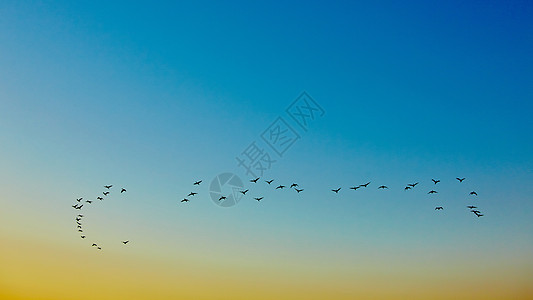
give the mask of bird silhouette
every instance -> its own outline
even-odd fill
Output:
[[[250,182],[257,183],[257,182],[260,178],[259,176],[258,178],[250,180]]]
[[[83,205],[84,204],[80,205],[74,208],[80,210],[83,206]]]
[[[467,178],[457,178],[459,177],[455,178],[461,183]]]
[[[124,244],[126,244],[130,241],[128,240],[126,241],[121,242]]]
[[[80,201],[84,198],[79,198],[75,200],[78,202],[82,202]]]
[[[415,182],[417,183],[409,184],[407,185],[414,188],[419,182]]]
[[[437,191],[433,190],[432,190],[428,192],[428,194],[432,194],[439,193]]]
[[[111,192],[103,192],[103,195],[106,196]]]
[[[82,226],[81,225],[77,225],[77,228],[82,229]]]
[[[76,221],[81,221],[81,219],[82,218],[78,217],[77,216]]]
[[[220,201],[226,199],[226,197],[225,196],[221,196],[218,200]]]
[[[86,236],[82,235],[84,236],[79,236],[83,239],[87,237]]]
[[[83,232],[83,230],[81,229],[79,229],[78,232]]]
[[[192,192],[187,195],[189,196],[193,196],[197,194],[196,192]]]
[[[360,188],[362,186],[356,186],[348,188],[351,189],[356,190]]]
[[[269,184],[271,184],[274,180],[273,178],[272,180],[266,181],[265,182]]]
[[[105,200],[101,197],[97,197],[97,200]]]
[[[202,180],[201,180],[194,182],[193,186],[194,185],[200,185],[202,182]]]
[[[406,190],[410,190],[412,187],[411,186],[407,186],[403,189]]]
[[[122,188],[120,193],[121,193],[128,191],[124,188]]]
[[[105,185],[104,187],[107,189],[109,189],[114,185]]]
[[[97,247],[98,251],[99,250],[103,249],[101,247]]]
[[[81,214],[79,214],[78,217],[80,217],[80,218],[84,216]]]
[[[298,193],[302,192],[304,189],[299,189],[295,188],[295,191]]]
[[[382,185],[377,188],[379,189],[388,189],[388,187],[384,185]]]
[[[470,211],[476,214],[481,213],[479,210],[472,210]]]
[[[472,209],[478,208],[475,206],[467,206],[467,208]]]
[[[86,200],[87,203],[91,204],[93,202],[90,200]]]
[[[250,190],[247,189],[243,191],[240,191],[240,193],[242,193],[244,195]]]
[[[474,191],[473,191],[469,193],[471,194],[469,195],[473,195],[477,196],[478,194]]]
[[[443,210],[443,207],[439,206],[440,207],[436,207],[435,210]]]
[[[339,189],[333,189],[330,191],[337,193],[341,190],[341,187],[337,188]]]
[[[72,207],[76,209],[77,209],[77,205],[73,205]]]
[[[286,187],[283,185],[278,185],[280,186],[276,187],[276,189],[282,189]]]
[[[257,197],[253,199],[256,199],[254,200],[260,201],[265,197]]]
[[[294,184],[291,184],[290,188],[298,187],[299,185],[296,183],[292,183]]]
[[[365,184],[361,184],[360,187],[366,187],[372,182],[369,182]]]
[[[93,243],[92,246],[93,247],[97,246],[97,244]]]
[[[181,202],[188,202],[191,201],[186,198],[185,197],[182,201],[181,199]]]
[[[432,181],[433,181],[435,185],[441,181],[439,180],[432,179]]]

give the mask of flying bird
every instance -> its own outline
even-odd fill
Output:
[[[93,242],[92,247],[96,246],[98,245],[94,243]]]
[[[128,191],[124,188],[122,188],[120,193],[121,193]]]
[[[280,186],[276,187],[276,189],[282,189],[286,187],[283,185],[278,185]]]
[[[80,218],[84,216],[80,214],[77,216],[80,217]]]
[[[388,187],[384,185],[382,185],[377,188],[379,189],[388,189]]]
[[[97,247],[98,250],[101,250],[101,247]]]
[[[473,195],[477,196],[478,194],[474,191],[473,191],[469,193],[471,194],[469,195]]]
[[[185,197],[182,201],[181,199],[181,202],[188,202],[191,201],[186,198]]]
[[[356,186],[348,188],[351,189],[356,190],[360,188],[362,186]]]
[[[114,185],[105,185],[104,188],[109,189]]]
[[[439,206],[440,207],[436,207],[435,210],[443,210],[443,207]]]
[[[128,240],[126,241],[121,242],[124,244],[126,244],[130,241]]]
[[[271,184],[274,180],[273,178],[272,180],[266,181],[265,182],[269,184]]]
[[[406,190],[410,190],[412,187],[411,186],[407,186],[403,189]]]
[[[81,218],[77,217],[79,218],[76,218],[76,221],[81,221]]]
[[[86,200],[87,203],[91,204],[93,202],[90,200]]]
[[[193,186],[194,185],[200,185],[202,182],[202,180],[201,180],[194,182]]]
[[[333,189],[330,191],[337,193],[341,190],[341,187],[337,188],[339,189]]]
[[[226,199],[226,197],[225,196],[221,196],[218,200],[220,201]]]
[[[439,183],[441,181],[439,180],[432,179],[432,180],[434,183],[435,184]]]
[[[302,192],[304,189],[299,189],[295,188],[295,191],[298,193]]]
[[[291,184],[290,188],[296,187],[300,186],[296,183],[292,183],[294,184]]]
[[[413,184],[409,184],[407,185],[414,188],[414,187],[420,182],[417,182]]]
[[[106,196],[111,192],[103,192],[103,195]]]
[[[476,214],[481,213],[479,210],[472,210],[470,211]]]
[[[84,204],[80,205],[77,207],[75,208],[79,210],[83,207],[83,205]]]
[[[362,187],[366,187],[372,182],[369,182],[365,184],[361,184],[360,186]]]
[[[97,197],[97,200],[105,200],[101,197]]]
[[[86,236],[81,236],[82,239],[86,238]]]
[[[432,190],[427,193],[430,194],[439,193],[437,191],[433,190]]]
[[[472,209],[478,208],[475,206],[467,206],[467,208]]]
[[[257,183],[257,182],[260,178],[259,176],[258,178],[250,180],[250,182]]]
[[[254,200],[260,201],[265,197],[257,197],[253,199],[256,199]]]
[[[250,190],[247,189],[243,191],[240,191],[240,193],[242,193],[244,195]]]
[[[81,225],[77,225],[77,228],[82,229],[82,226]]]
[[[75,200],[78,202],[82,202],[80,201],[84,198],[79,198]]]
[[[466,178],[456,178],[459,182],[463,182]]]
[[[196,192],[192,192],[187,195],[189,196],[193,196],[197,194]]]

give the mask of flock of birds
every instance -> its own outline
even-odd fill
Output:
[[[275,179],[265,180],[263,181],[270,186],[275,186],[274,190],[279,190],[288,189],[293,190],[298,194],[304,191],[296,182],[289,185],[272,185]],[[87,237],[83,232],[82,222],[84,215],[79,213],[75,218],[77,229],[83,240]],[[83,198],[76,198],[76,204],[71,206],[76,210],[80,210],[84,207],[85,203],[90,204],[94,202],[91,200],[87,200],[83,203]],[[105,190],[102,193],[103,197],[101,196],[96,197],[97,200],[101,201],[110,194],[113,185],[104,185]],[[475,205],[468,205],[467,207],[472,213],[478,217],[484,216]],[[348,187],[348,189],[356,191],[360,189],[368,188],[371,182],[366,182],[366,183]],[[190,202],[190,198],[198,195],[198,191],[191,191],[187,196],[180,201],[183,203]],[[404,188],[405,191],[414,190],[420,182],[408,183]],[[339,194],[343,187],[331,188],[332,193]],[[242,197],[246,196],[250,190],[248,189],[243,189],[237,192],[242,193]],[[251,184],[258,184],[261,178],[259,177],[254,179],[249,180]],[[193,187],[198,187],[204,181],[198,180],[193,183]],[[389,189],[387,185],[379,185],[377,189],[382,190]],[[264,199],[264,196],[257,196],[252,198],[259,202]],[[102,250],[101,246],[93,242],[91,247],[96,247],[97,250]],[[432,189],[426,194],[438,194],[437,189]],[[431,179],[434,185],[437,186],[441,181],[436,179]],[[436,206],[434,210],[440,211],[445,208],[442,206]],[[471,196],[478,196],[477,192],[472,191],[468,194]],[[458,178],[455,179],[461,184],[466,178]],[[120,194],[125,193],[127,190],[121,187]],[[226,196],[221,196],[218,201],[226,200]],[[125,245],[129,243],[129,239],[121,242]]]
[[[484,216],[481,211],[477,210],[477,206],[469,205],[466,207],[474,214],[478,217]],[[372,182],[365,182],[367,183],[352,186],[348,188],[355,191],[362,188],[367,188]],[[301,189],[297,183],[293,183],[287,188],[295,190],[298,194],[304,191],[304,189]],[[198,192],[192,191],[186,197],[181,200],[182,203],[187,202],[191,202],[189,198],[194,196],[198,194]],[[413,189],[420,183],[416,182],[414,183],[410,183],[405,186],[403,190],[408,191]],[[333,193],[337,194],[341,191],[342,187],[330,189]],[[275,187],[275,190],[282,190],[288,187],[285,185],[279,185]],[[254,179],[248,180],[253,184],[257,184],[261,178],[259,177]],[[238,191],[244,196],[249,192],[249,188]],[[438,179],[431,179],[431,180],[435,186],[442,181]],[[198,180],[193,183],[193,186],[199,186],[202,182],[202,180]],[[274,178],[269,180],[264,180],[269,186],[274,182]],[[438,194],[438,190],[432,189],[427,194]],[[456,180],[461,184],[466,178],[457,177]],[[253,197],[258,202],[264,199],[264,195],[260,197]],[[390,189],[385,185],[381,185],[376,189]],[[472,191],[468,194],[471,196],[478,196],[477,192]],[[436,206],[435,210],[439,211],[445,208],[442,206]],[[226,196],[222,196],[217,200],[221,201],[226,199]]]
[[[84,216],[83,214],[78,214],[75,218],[78,232],[81,233],[81,238],[84,239],[88,237],[84,234],[83,235],[83,230],[81,221]],[[71,207],[77,210],[81,210],[83,208],[84,204],[82,204],[83,198],[77,198],[76,201],[77,203]],[[108,196],[113,185],[105,185],[104,188],[107,189],[102,192],[102,193],[104,197]],[[97,250],[102,250],[102,247],[100,246],[96,243],[92,243],[91,247],[96,247]],[[127,191],[125,188],[121,188],[120,194],[124,193]],[[105,199],[104,198],[100,196],[95,198],[98,200],[102,201]],[[93,200],[84,200],[86,201],[84,202],[89,204],[93,203]],[[130,241],[128,240],[124,241],[121,242],[125,245]]]

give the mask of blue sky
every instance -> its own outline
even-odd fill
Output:
[[[350,252],[361,247],[395,260],[390,251],[418,252],[426,246],[445,256],[447,247],[472,254],[489,247],[486,258],[496,270],[506,255],[525,257],[533,249],[531,202],[533,171],[532,119],[533,103],[533,36],[532,5],[525,1],[447,1],[442,3],[381,1],[372,3],[266,2],[229,1],[223,4],[204,1],[172,3],[130,2],[8,1],[0,5],[0,189],[1,219],[3,235],[54,241],[74,248],[79,246],[70,229],[71,203],[76,197],[99,195],[102,184],[126,185],[131,205],[111,204],[102,209],[100,235],[112,238],[105,226],[117,226],[117,231],[128,232],[125,223],[135,226],[137,240],[146,242],[139,255],[173,251],[172,242],[163,251],[151,246],[187,223],[199,231],[181,233],[199,251],[228,244],[243,245],[245,236],[264,246],[276,240],[288,242],[291,253],[303,253],[296,265],[317,261],[313,251],[328,251],[326,243],[339,245],[339,257],[350,258]],[[235,161],[236,157],[270,125],[305,90],[326,112],[314,121],[302,137],[264,176],[289,184],[297,181],[306,191],[297,197],[290,192],[276,193],[263,184],[255,193],[265,195],[263,202],[244,201],[229,209],[218,208],[207,196],[207,183],[220,172],[233,172],[248,180]],[[204,179],[203,198],[186,206],[178,204],[196,179]],[[476,189],[485,218],[475,218],[464,208],[472,201],[464,196]],[[439,201],[427,197],[426,190],[433,188],[430,178],[441,178]],[[421,181],[419,194],[404,194],[405,183]],[[349,191],[347,187],[373,181],[366,194]],[[25,223],[24,215],[50,225],[48,231],[38,230],[41,225]],[[437,215],[432,209],[441,204],[447,209]],[[222,225],[229,227],[219,236],[214,230]],[[389,185],[389,191],[376,191],[379,184]],[[457,176],[468,178],[462,186],[455,180]],[[337,197],[329,189],[343,186]]]

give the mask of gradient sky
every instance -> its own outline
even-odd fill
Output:
[[[533,117],[533,4],[529,1],[490,1],[373,1],[369,3],[338,2],[206,1],[153,2],[101,1],[1,1],[0,10],[0,299],[514,299],[533,298]],[[305,192],[275,191],[261,181],[239,204],[225,209],[214,204],[208,194],[208,185],[217,174],[231,171],[246,181],[250,179],[234,160],[253,140],[268,150],[259,135],[279,116],[291,121],[284,110],[305,90],[326,111],[303,131],[291,122],[302,137],[263,176],[284,184],[298,182]],[[77,198],[93,199],[101,193],[105,183],[129,189],[121,196],[115,189],[107,200],[84,206],[86,241],[79,238],[73,218],[78,212],[71,208]],[[199,179],[204,180],[193,202],[179,202]],[[427,195],[433,177],[441,179],[438,196]],[[477,205],[486,216],[477,219],[465,206]],[[348,187],[372,181],[366,190],[350,191]],[[420,181],[416,190],[404,192],[405,184]],[[93,241],[102,245],[102,252],[90,247]],[[467,194],[474,189],[480,195],[474,199]],[[329,189],[344,187],[337,196]],[[467,177],[460,185],[454,177]],[[251,198],[266,196],[260,203]],[[389,190],[376,190],[383,183]]]

